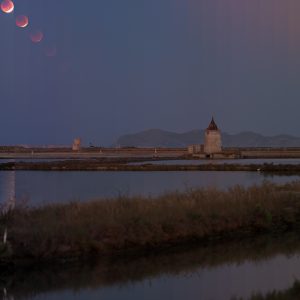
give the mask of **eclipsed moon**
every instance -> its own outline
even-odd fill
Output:
[[[18,17],[17,15],[16,21],[16,25],[19,27],[24,28],[28,26],[29,22],[28,17],[24,15],[19,15]]]
[[[3,0],[1,3],[1,9],[3,12],[8,14],[13,12],[14,10],[14,3],[10,0]]]
[[[30,38],[32,42],[37,43],[41,42],[42,40],[44,35],[43,34],[40,30],[35,30],[36,31],[32,31],[30,34]]]
[[[47,57],[52,57],[56,56],[57,52],[57,50],[56,46],[49,46],[45,48],[45,53]]]

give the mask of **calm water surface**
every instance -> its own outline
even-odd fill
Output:
[[[239,164],[243,165],[250,164],[262,164],[266,163],[271,164],[269,163],[278,164],[289,164],[293,165],[300,164],[300,159],[225,159],[227,160],[219,159],[212,160],[206,159],[200,159],[196,160],[171,160],[149,161],[129,163],[131,165],[153,164],[174,165],[191,165],[212,164]]]
[[[256,240],[231,244],[173,251],[169,253],[138,258],[112,260],[104,262],[91,262],[80,265],[51,266],[43,267],[33,270],[21,270],[0,275],[0,291],[5,289],[8,295],[18,299],[71,299],[84,300],[82,299],[129,300],[152,299],[163,300],[167,299],[180,300],[208,299],[213,300],[229,300],[236,296],[243,299],[249,299],[254,292],[263,295],[273,291],[284,291],[290,290],[295,280],[300,279],[300,254],[299,236],[292,243],[289,237],[282,237],[278,240],[274,241],[262,237]]]
[[[215,187],[223,189],[233,186],[237,184],[245,186],[262,183],[265,179],[278,183],[284,183],[290,181],[299,179],[299,176],[271,176],[266,177],[258,172],[207,172],[195,171],[173,172],[94,172],[90,171],[74,172],[20,171],[16,172],[12,171],[2,171],[0,174],[0,201],[2,202],[14,196],[19,200],[29,201],[29,204],[34,205],[55,202],[67,202],[75,200],[83,201],[88,200],[106,197],[129,196],[139,195],[148,196],[155,196],[163,193],[175,191],[184,191],[191,188],[208,187]]]
[[[271,158],[253,159],[216,159],[212,160],[208,159],[183,160],[159,160],[155,161],[149,160],[148,161],[146,157],[145,160],[140,162],[136,162],[128,163],[129,165],[152,164],[161,164],[168,165],[179,164],[183,165],[190,164],[196,165],[203,164],[243,164],[241,165],[248,164],[262,164],[266,163],[281,164],[290,164],[294,165],[296,164],[300,164],[300,158],[289,158],[275,159]],[[0,159],[0,163],[17,162],[44,162],[65,161],[69,158],[46,158],[48,159],[42,158],[19,158],[17,159]],[[86,158],[77,158],[75,157],[71,159],[80,161],[91,160],[90,158],[84,159]],[[108,156],[111,157],[119,157],[117,156]]]

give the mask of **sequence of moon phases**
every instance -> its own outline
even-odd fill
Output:
[[[2,0],[1,4],[0,5],[1,9],[3,12],[8,14],[13,12],[15,7],[14,6],[14,2],[11,0]],[[33,43],[38,43],[42,41],[44,36],[42,31],[38,30],[37,30],[30,32],[30,38]],[[21,28],[24,28],[28,26],[29,22],[29,20],[27,16],[23,15],[20,15],[16,17],[16,25]],[[46,56],[50,57],[54,57],[56,55],[57,51],[57,50],[55,46],[48,46],[45,50],[45,52]]]
[[[28,17],[24,15],[19,15],[18,17],[17,15],[16,21],[16,25],[21,28],[24,28],[28,26],[29,22]]]
[[[34,31],[30,33],[30,38],[33,43],[38,43],[42,41],[43,37],[43,33],[41,31],[37,30]]]
[[[8,14],[13,12],[14,10],[14,3],[10,0],[3,0],[1,3],[1,9],[3,12]]]

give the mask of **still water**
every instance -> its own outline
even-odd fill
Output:
[[[262,159],[225,159],[227,160],[221,159],[217,159],[211,160],[207,159],[189,160],[168,160],[148,161],[138,162],[128,163],[131,165],[153,164],[172,165],[192,165],[213,164],[237,164],[241,165],[254,164],[266,164],[264,163],[277,165],[280,164],[288,164],[295,165],[300,164],[300,159],[296,158],[290,159],[285,158],[281,159],[272,159],[264,158]]]
[[[175,191],[182,191],[202,187],[215,187],[223,189],[239,184],[239,185],[248,186],[261,183],[266,179],[276,183],[284,183],[290,181],[299,179],[299,176],[265,176],[258,172],[216,172],[210,171],[206,172],[196,171],[174,172],[100,172],[86,171],[78,172],[16,171],[0,171],[0,200],[2,203],[8,199],[14,197],[18,200],[28,202],[29,205],[37,205],[54,202],[67,202],[76,200],[83,201],[107,197],[128,196],[142,195],[143,196],[155,196],[163,193]]]
[[[188,249],[176,249],[163,254],[149,255],[145,257],[112,260],[108,261],[96,261],[73,265],[38,267],[37,269],[21,270],[13,272],[0,273],[0,291],[6,291],[8,297],[2,299],[30,299],[43,300],[64,299],[69,300],[74,299],[81,300],[85,299],[126,300],[148,300],[152,299],[163,300],[167,299],[176,300],[194,300],[204,299],[215,300],[246,299],[250,299],[254,293],[258,293],[267,300],[266,295],[273,291],[281,291],[284,295],[290,291],[295,281],[300,279],[300,244],[299,237],[284,236],[279,238],[261,237],[257,239],[212,246],[192,247]]]
[[[189,165],[212,164],[239,164],[243,165],[248,164],[265,164],[263,163],[272,164],[288,164],[295,165],[300,164],[300,158],[278,158],[276,159],[272,158],[250,159],[212,159],[214,160],[208,159],[180,159],[162,160],[164,159],[156,160],[149,160],[148,161],[146,157],[144,161],[135,162],[127,163],[130,165],[152,164],[173,165]],[[63,158],[18,158],[16,159],[0,159],[0,163],[19,162],[25,162],[38,163],[60,161],[65,161],[69,159]],[[91,160],[91,158],[75,158],[77,157],[71,159],[73,160],[82,161]]]

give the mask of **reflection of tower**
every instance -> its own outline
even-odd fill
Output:
[[[5,173],[3,173],[3,180],[1,180],[0,185],[1,183],[0,190],[0,202],[3,207],[4,211],[4,212],[14,208],[16,199],[16,172],[14,171],[9,171]]]
[[[9,296],[5,287],[3,289],[3,300],[14,300],[14,296],[10,295]]]

